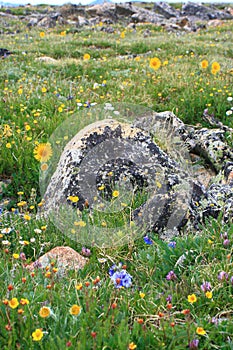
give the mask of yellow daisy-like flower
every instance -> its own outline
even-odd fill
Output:
[[[11,144],[12,143],[7,143],[6,145],[6,149],[7,147],[8,149],[12,147]]]
[[[31,217],[27,214],[25,214],[24,217],[25,220],[30,221],[31,219]]]
[[[11,308],[13,309],[17,308],[17,307],[19,304],[18,299],[16,298],[12,298],[8,303]]]
[[[207,291],[205,294],[205,295],[208,299],[212,299],[212,292],[211,291]]]
[[[119,196],[119,191],[115,190],[114,190],[112,194],[113,197],[116,198]]]
[[[137,345],[133,342],[131,342],[128,347],[128,350],[135,350],[137,347]]]
[[[49,317],[51,313],[50,309],[49,308],[44,306],[45,307],[41,307],[41,310],[40,308],[39,313],[40,317],[45,318]]]
[[[83,60],[90,60],[91,57],[90,56],[87,52],[85,55],[84,53]]]
[[[62,36],[66,36],[66,31],[63,31],[59,34]]]
[[[141,297],[143,299],[145,297],[145,293],[141,292],[139,292],[140,299]]]
[[[123,40],[125,37],[125,32],[122,32],[120,35],[120,36]]]
[[[220,71],[220,64],[217,62],[213,62],[211,66],[211,70],[212,74],[215,74]]]
[[[195,294],[190,294],[192,295],[188,295],[188,302],[192,304],[196,302],[197,300],[197,298]]]
[[[19,254],[15,253],[13,255],[14,260],[15,259],[19,259]]]
[[[42,339],[43,335],[43,333],[41,329],[36,329],[32,334],[33,341],[40,341]]]
[[[79,201],[79,197],[77,196],[68,196],[68,198],[67,199],[71,201],[73,203],[75,203]]]
[[[71,315],[76,316],[78,316],[81,312],[81,307],[79,305],[75,304],[70,308],[70,309],[69,311]]]
[[[77,290],[81,290],[83,286],[81,282],[80,284],[76,285],[76,288]]]
[[[42,143],[38,145],[37,145],[34,150],[34,155],[35,159],[41,162],[46,162],[51,158],[52,154],[52,149],[50,144],[48,143]]]
[[[44,38],[45,37],[45,33],[44,32],[40,32],[39,36],[40,34],[40,38]]]
[[[29,304],[29,300],[25,298],[21,298],[20,303],[22,305],[28,305]]]
[[[206,69],[207,68],[209,63],[208,62],[207,60],[203,60],[201,63],[201,67],[202,69]]]
[[[152,69],[157,70],[160,68],[161,64],[161,62],[159,58],[155,57],[150,59],[150,64],[149,64]]]
[[[201,327],[197,327],[196,332],[198,335],[205,335],[206,333],[206,331]]]

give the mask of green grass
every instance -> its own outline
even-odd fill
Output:
[[[196,33],[168,33],[153,25],[138,26],[136,33],[119,25],[115,26],[115,33],[108,34],[101,31],[99,26],[80,30],[67,26],[45,31],[45,37],[41,38],[38,28],[28,29],[23,21],[11,20],[8,27],[12,30],[20,29],[19,34],[0,36],[1,46],[15,52],[11,56],[0,60],[0,88],[1,146],[0,163],[1,179],[11,179],[11,184],[1,193],[1,200],[5,201],[3,213],[15,207],[22,214],[12,214],[9,218],[1,214],[1,236],[2,245],[0,254],[1,300],[28,298],[29,304],[12,309],[6,301],[0,303],[0,348],[6,350],[21,349],[62,350],[68,348],[71,341],[70,349],[85,349],[126,350],[132,342],[137,345],[137,349],[185,349],[193,339],[199,339],[199,349],[233,349],[232,274],[232,246],[233,234],[232,223],[223,224],[221,218],[207,222],[198,232],[190,231],[175,239],[176,247],[172,248],[152,234],[153,245],[148,245],[143,241],[144,232],[134,241],[116,248],[89,247],[91,251],[90,260],[83,270],[76,272],[70,271],[62,278],[52,270],[56,265],[48,267],[51,276],[46,275],[46,270],[36,270],[34,276],[23,267],[55,246],[68,245],[80,253],[82,246],[61,232],[49,221],[36,219],[35,215],[41,200],[39,188],[39,162],[34,158],[33,151],[37,143],[46,142],[58,126],[70,116],[80,112],[80,123],[89,124],[81,116],[88,118],[88,109],[77,104],[115,102],[131,103],[151,108],[157,111],[171,110],[187,124],[209,126],[201,120],[205,107],[226,125],[233,127],[232,117],[225,114],[233,105],[226,98],[232,95],[232,58],[231,41],[232,23],[226,21],[222,27],[204,29]],[[127,265],[127,271],[132,277],[131,288],[116,289],[107,272],[111,266],[120,262]],[[158,57],[163,64],[156,72],[148,66],[151,57]],[[52,309],[51,317],[43,319],[39,315],[39,309],[45,305]],[[204,281],[211,283],[212,298],[208,299],[201,288]],[[32,341],[32,332],[41,327],[44,333],[41,341]],[[81,315],[73,316],[68,312],[73,304],[81,305]],[[215,61],[219,62],[221,69],[215,76],[211,72],[211,64]],[[48,63],[36,60],[43,55],[57,59],[55,63]],[[229,274],[229,279],[219,280],[218,275],[222,270]],[[198,300],[193,304],[189,304],[187,297],[194,293]],[[208,59],[209,66],[205,71],[200,64],[203,59]],[[26,256],[26,261],[12,257],[23,252]],[[151,29],[151,37],[143,38],[145,28]],[[115,217],[99,215],[110,224]],[[169,281],[166,277],[171,270],[177,277]],[[204,327],[205,335],[196,334],[197,327]],[[87,53],[91,55],[90,60],[84,61],[82,56]],[[230,242],[228,246],[223,244],[226,235]],[[8,235],[3,229],[8,227],[13,229]],[[26,213],[31,217],[30,221],[23,218]],[[81,290],[75,289],[81,282],[83,286]],[[228,143],[232,146],[232,138],[229,134]],[[125,30],[125,39],[119,36]],[[182,311],[187,309],[191,311],[185,315]],[[66,29],[66,36],[59,35]],[[170,305],[166,298],[171,298]],[[91,283],[87,288],[85,282]]]

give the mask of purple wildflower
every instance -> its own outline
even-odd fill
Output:
[[[199,341],[198,339],[193,339],[189,344],[189,349],[194,349],[192,350],[197,349],[198,349]]]
[[[83,247],[82,246],[82,251],[81,252],[83,256],[89,257],[91,254],[91,253],[90,249]]]
[[[152,245],[153,243],[153,241],[147,236],[146,236],[143,238],[145,243],[149,245]]]
[[[167,275],[166,278],[168,281],[173,281],[177,279],[177,277],[175,273],[173,273],[175,272],[171,270]]]
[[[112,266],[109,270],[109,274],[111,278],[116,271],[117,267],[115,264],[113,265]]]
[[[219,322],[217,318],[216,317],[212,317],[210,321],[210,323],[211,323],[217,326]]]
[[[167,302],[170,303],[171,303],[172,299],[172,295],[168,295],[166,299]]]
[[[210,282],[207,282],[205,280],[201,286],[202,291],[205,292],[210,291],[212,288]]]
[[[111,276],[111,280],[113,281],[116,288],[120,288],[122,287],[129,288],[131,286],[132,282],[132,276],[125,270],[120,270],[122,271],[117,271]]]
[[[226,280],[227,281],[229,276],[225,271],[221,271],[218,276],[218,278],[221,282],[222,281]]]
[[[231,276],[230,281],[233,286],[233,276]]]
[[[26,260],[26,256],[24,252],[21,252],[20,255],[20,259],[25,261]]]
[[[227,247],[230,243],[230,240],[229,239],[225,239],[223,242],[223,246]]]
[[[42,264],[38,261],[40,260],[36,260],[33,264],[33,267],[36,268],[41,268],[42,266]]]
[[[168,243],[168,247],[173,248],[173,249],[176,248],[176,242],[174,241],[172,241]]]

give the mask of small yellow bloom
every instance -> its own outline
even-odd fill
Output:
[[[42,87],[41,91],[42,93],[46,93],[47,91],[46,87]]]
[[[208,299],[212,299],[212,292],[211,291],[207,291],[205,294],[205,295]]]
[[[128,350],[134,350],[138,347],[137,346],[135,343],[131,342],[128,347]]]
[[[60,105],[60,107],[58,107],[58,111],[60,114],[63,110],[63,109]]]
[[[41,329],[36,329],[32,334],[33,341],[40,341],[42,339],[43,335],[43,333]]]
[[[155,57],[150,59],[150,64],[149,64],[152,69],[157,70],[160,68],[161,64],[161,62],[159,58]]]
[[[123,32],[125,31],[121,32],[120,36],[122,40],[123,39],[125,38],[125,32]]]
[[[99,189],[100,191],[104,189],[105,187],[106,186],[102,185],[98,187],[98,191]]]
[[[201,67],[202,69],[206,69],[208,66],[208,61],[207,60],[203,60],[201,63]]]
[[[220,71],[220,64],[217,62],[213,62],[211,66],[211,71],[214,75],[215,74]],[[216,73],[213,73],[214,72]]]
[[[50,143],[42,143],[38,145],[37,145],[34,150],[34,155],[35,159],[41,162],[46,162],[51,158],[52,154],[52,149]]]
[[[31,219],[31,217],[29,215],[25,214],[24,217],[25,220],[30,221]]]
[[[139,292],[140,299],[141,297],[143,299],[145,297],[145,293],[141,292]]]
[[[21,95],[22,95],[23,91],[23,89],[21,88],[18,89],[18,94]]]
[[[17,308],[17,307],[19,304],[18,299],[16,298],[12,298],[8,303],[11,308],[13,309]]]
[[[191,294],[193,295],[188,295],[188,302],[192,304],[196,302],[197,300],[197,298],[195,294]]]
[[[40,38],[44,38],[45,37],[45,33],[44,32],[40,32],[39,36],[40,34]]]
[[[28,305],[29,304],[29,300],[25,298],[21,298],[20,303],[22,305]]]
[[[66,31],[63,31],[59,34],[62,36],[66,36]]]
[[[25,130],[28,131],[31,129],[30,125],[27,124],[25,127]]]
[[[15,253],[13,255],[14,260],[15,259],[19,259],[19,254]]]
[[[11,144],[12,143],[6,143],[6,148],[10,149],[12,147]]]
[[[45,307],[41,307],[41,310],[40,308],[39,313],[40,317],[45,318],[49,317],[51,313],[50,309],[49,308],[44,306]]]
[[[76,288],[77,290],[81,290],[83,286],[81,282],[80,284],[76,285]]]
[[[87,61],[85,60],[90,60],[90,56],[87,52],[85,55],[84,53],[83,60],[84,60]]]
[[[79,197],[77,196],[69,196],[68,199],[69,200],[73,203],[77,203],[79,201]]]
[[[113,197],[116,198],[119,196],[119,191],[115,190],[114,190],[112,194]]]
[[[70,309],[69,311],[71,315],[77,316],[78,315],[81,313],[81,307],[76,304],[74,304]]]
[[[198,335],[205,335],[206,333],[206,331],[201,327],[197,327],[196,332]]]

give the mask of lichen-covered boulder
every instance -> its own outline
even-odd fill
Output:
[[[169,237],[179,231],[186,226],[197,229],[199,224],[205,222],[206,218],[212,217],[217,218],[222,212],[222,219],[226,222],[230,222],[232,215],[232,203],[233,199],[232,188],[232,151],[225,141],[225,129],[198,129],[186,125],[171,112],[156,113],[152,111],[143,113],[130,122],[109,118],[88,125],[75,134],[66,145],[59,159],[55,170],[44,193],[45,202],[42,214],[51,218],[62,231],[83,243],[104,245],[107,239],[107,246],[124,241],[126,235],[130,241],[147,231],[153,231],[163,238]],[[109,103],[106,114],[119,114]],[[207,163],[204,167],[197,164],[200,159]],[[125,218],[129,225],[124,227]],[[201,181],[204,176],[209,181]],[[138,229],[131,232],[132,226]],[[103,228],[108,230],[102,235]],[[201,169],[202,177],[198,175]]]

